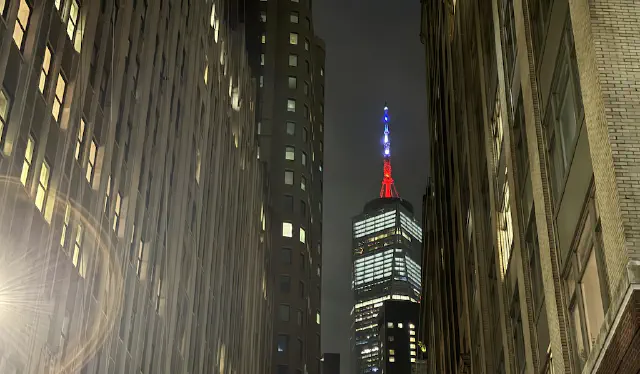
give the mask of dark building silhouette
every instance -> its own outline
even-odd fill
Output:
[[[340,354],[336,353],[324,353],[322,360],[322,374],[340,374]]]
[[[380,345],[379,366],[381,374],[411,374],[414,366],[418,357],[419,348],[418,337],[419,304],[406,301],[387,300],[380,309],[378,326]]]

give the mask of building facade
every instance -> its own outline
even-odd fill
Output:
[[[340,353],[324,353],[322,360],[322,374],[340,374]]]
[[[387,300],[380,309],[380,313],[378,323],[378,329],[380,340],[380,359],[379,366],[381,374],[411,374],[417,360],[419,350],[417,336],[417,325],[419,318],[419,304],[408,301]]]
[[[413,217],[413,209],[410,203],[400,198],[378,198],[366,204],[362,213],[353,219],[353,271],[352,284],[355,304],[352,310],[353,319],[352,346],[356,367],[356,373],[375,373],[380,371],[380,345],[378,324],[380,316],[380,309],[386,300],[404,300],[416,303],[420,302],[420,264],[422,245],[422,230]]]
[[[429,373],[636,373],[640,368],[640,362],[632,357],[640,344],[638,214],[640,204],[637,168],[640,131],[635,123],[640,115],[637,72],[636,55],[640,45],[640,4],[632,1],[582,0],[494,0],[486,2],[460,0],[422,2],[422,36],[427,58],[431,148],[431,181],[425,197],[425,252],[423,264],[424,297],[420,336],[427,344]]]
[[[0,62],[0,254],[3,259],[0,271],[0,373],[210,373],[215,372],[262,373],[271,363],[272,282],[270,275],[270,204],[265,166],[259,161],[255,119],[257,81],[247,59],[241,16],[231,10],[240,8],[227,1],[186,2],[171,0],[127,1],[15,0],[2,2]]]
[[[276,283],[275,294],[275,306],[277,310],[273,324],[273,372],[278,374],[299,373],[321,374],[320,322],[322,233],[322,219],[324,100],[324,42],[314,35],[311,0],[260,0],[260,16],[263,26],[259,39],[261,43],[258,51],[261,70],[259,78],[259,115],[257,130],[260,135],[259,158],[267,163],[272,205],[272,273]]]

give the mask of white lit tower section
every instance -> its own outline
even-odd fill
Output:
[[[398,197],[391,176],[389,149],[388,109],[385,105],[385,146],[384,163],[385,169],[381,197],[368,202],[365,206],[362,213],[353,219],[353,261],[352,284],[355,304],[353,308],[352,345],[357,374],[376,373],[380,372],[379,361],[378,318],[379,310],[385,300],[405,300],[418,303],[420,299],[421,285],[421,252],[422,230],[414,216],[412,207],[410,203]]]

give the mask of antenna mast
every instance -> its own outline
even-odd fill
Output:
[[[384,160],[383,177],[382,184],[380,192],[380,198],[398,198],[399,196],[394,184],[394,181],[392,177],[392,169],[390,159],[389,116],[388,111],[388,107],[385,102],[384,111],[384,137],[383,141],[384,149]]]

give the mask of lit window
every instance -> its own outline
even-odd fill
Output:
[[[389,349],[389,355],[394,355],[395,354],[395,350],[393,349]]]
[[[86,124],[84,118],[81,118],[81,120],[78,128],[77,137],[76,147],[75,152],[75,156],[76,160],[80,160],[83,148],[84,148],[85,130]]]
[[[293,99],[288,99],[287,104],[287,111],[290,112],[295,112],[296,110],[296,101]]]
[[[410,345],[410,349],[415,349],[416,347],[414,343],[411,343]]]
[[[265,23],[267,20],[267,16],[266,11],[261,11],[260,18],[261,18],[261,22]]]
[[[289,135],[294,135],[295,133],[295,123],[293,122],[287,122],[286,125],[286,133]]]
[[[266,44],[266,33],[262,33],[261,38],[261,42],[262,44]]]
[[[285,184],[288,185],[293,185],[294,179],[294,175],[293,171],[287,171],[289,170],[285,171]]]
[[[205,68],[203,78],[205,85],[208,84],[208,64],[209,63],[205,62]]]
[[[54,100],[52,109],[52,113],[57,122],[58,121],[62,107],[64,96],[66,84],[64,77],[60,74],[57,81]]]
[[[413,323],[409,323],[409,326],[411,329],[415,329],[415,325]]]
[[[410,354],[411,356],[415,356],[416,354],[416,352],[415,351],[411,351]]]
[[[410,335],[413,335],[411,336],[415,335],[415,331],[414,330],[410,330]]]
[[[45,52],[41,70],[39,85],[40,93],[44,93],[51,65],[51,59],[52,55],[50,47],[47,45],[45,49]]]
[[[316,324],[320,325],[320,312],[318,311],[316,311]]]
[[[260,55],[260,60],[261,66],[264,66],[265,64],[265,55],[263,54]]]
[[[398,328],[403,328],[403,323],[398,323]]]
[[[393,328],[394,326],[393,322],[387,322],[387,328]]]
[[[49,186],[50,174],[50,169],[48,165],[45,160],[42,165],[37,189],[36,196],[35,204],[39,211],[42,211],[44,206],[46,203],[47,194]]]
[[[80,262],[81,251],[83,236],[83,229],[82,225],[79,224],[77,227],[76,235],[73,248],[72,256],[72,260],[73,266],[77,268]]]
[[[291,12],[290,15],[290,22],[295,24],[299,23],[299,13],[297,12]]]
[[[395,357],[389,357],[388,361],[392,363],[395,362]]]
[[[109,175],[107,180],[107,184],[105,193],[106,197],[104,201],[104,209],[106,212],[109,205],[109,202],[111,186],[111,176]]]
[[[24,160],[20,179],[22,184],[26,186],[29,174],[33,159],[34,149],[35,147],[33,138],[30,136],[27,142],[27,146],[25,152]]]
[[[62,4],[62,0],[55,0],[54,2],[56,9],[60,11],[61,9]]]
[[[282,231],[282,236],[285,237],[292,237],[292,231],[293,233],[292,224],[289,222],[283,222]]]
[[[411,357],[410,361],[411,359],[411,363],[415,363],[416,361],[417,360],[413,357]]]
[[[306,243],[306,233],[304,229],[305,228],[300,227],[299,234],[299,239],[301,243]]]
[[[116,195],[116,203],[114,213],[113,227],[112,225],[113,230],[117,233],[118,229],[121,211],[122,204],[122,200],[120,192],[119,191]]]
[[[303,176],[301,176],[300,182],[300,186],[301,190],[306,191],[306,178]]]
[[[297,45],[298,43],[298,35],[299,34],[291,32],[289,37],[289,41],[291,45]]]
[[[31,9],[28,3],[24,0],[20,0],[17,18],[14,28],[13,35],[13,39],[18,48],[22,51],[24,43],[24,38],[29,22],[31,13]]]
[[[306,51],[309,51],[310,48],[310,44],[308,39],[305,39],[304,46]]]
[[[144,249],[144,244],[142,240],[140,240],[138,245],[137,258],[137,264],[136,269],[138,277],[142,276],[141,275],[143,261]]]
[[[297,78],[293,76],[289,76],[288,79],[288,85],[289,89],[296,89],[297,87]]]
[[[320,70],[320,75],[323,76],[324,76],[324,70],[322,67]]]
[[[70,207],[69,203],[65,203],[65,212],[63,224],[61,232],[61,234],[60,244],[63,248],[65,245],[67,232],[70,220]]]
[[[293,54],[290,54],[289,57],[288,62],[289,60],[289,66],[292,67],[296,67],[298,64],[298,56]]]
[[[415,337],[410,337],[409,341],[410,339],[410,342],[415,342]]]
[[[92,140],[90,144],[89,155],[86,172],[86,178],[89,183],[92,184],[95,173],[95,169],[97,153],[97,145],[95,141],[96,140]]]
[[[261,75],[259,79],[259,87],[263,87],[264,85],[264,76]]]
[[[70,40],[73,41],[78,23],[79,11],[79,5],[77,0],[72,0],[71,5],[69,17],[67,25],[67,33]]]
[[[307,162],[307,156],[305,152],[302,152],[301,155],[301,162],[303,166],[306,166]]]
[[[5,127],[7,122],[9,109],[10,105],[9,100],[4,90],[0,90],[0,146],[3,140]]]
[[[295,148],[293,147],[287,146],[285,149],[285,159],[291,161],[295,160]]]

